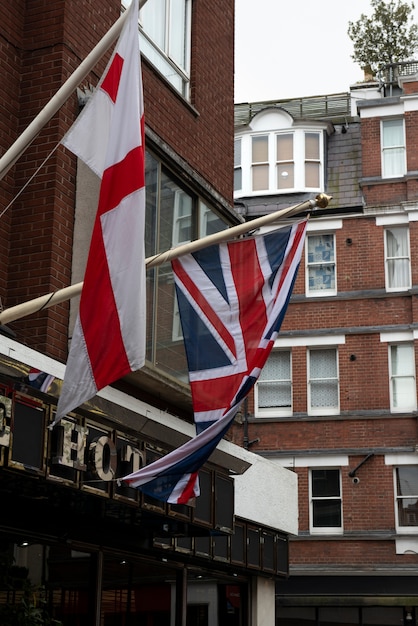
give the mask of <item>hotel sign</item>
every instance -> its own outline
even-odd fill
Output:
[[[29,395],[9,390],[0,386],[0,466],[26,471],[51,481],[63,483],[110,497],[138,500],[138,491],[120,482],[121,478],[145,465],[147,453],[145,443],[129,436],[117,429],[109,428],[81,416],[65,417],[50,431],[47,426],[53,421],[53,407]]]

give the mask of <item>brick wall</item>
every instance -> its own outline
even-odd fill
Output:
[[[144,62],[143,71],[146,123],[228,201],[232,202],[233,147],[233,2],[216,1],[210,4],[195,2],[193,12],[192,70],[192,104],[187,103]],[[119,0],[66,0],[51,3],[46,0],[15,1],[12,8],[0,6],[0,75],[2,86],[0,97],[1,150],[5,151],[34,118],[119,16],[120,4]],[[75,158],[62,148],[58,149],[2,218],[2,231],[0,235],[0,298],[6,308],[70,285],[74,214]],[[5,204],[18,193],[61,139],[79,111],[75,93],[46,126],[0,185]],[[67,354],[67,332],[69,303],[65,302],[10,324],[19,339],[32,347],[64,361]],[[109,52],[83,83],[96,85],[109,56]]]

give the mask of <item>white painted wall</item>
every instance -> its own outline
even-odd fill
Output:
[[[284,468],[269,460],[249,452],[251,458],[252,466],[242,474],[234,477],[235,487],[235,514],[242,518],[293,534],[298,535],[298,492],[297,473]]]

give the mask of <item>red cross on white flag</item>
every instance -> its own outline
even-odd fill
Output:
[[[79,313],[74,330],[65,375],[54,424],[67,413],[91,398],[103,387],[142,367],[145,360],[145,261],[144,238],[145,207],[144,128],[142,87],[138,31],[138,0],[133,0],[120,37],[107,68],[93,96],[65,137],[62,143],[79,157],[102,179],[98,206],[80,301]]]

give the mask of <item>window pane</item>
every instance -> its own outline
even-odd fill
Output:
[[[384,151],[383,156],[383,161],[384,177],[391,177],[402,176],[404,173],[404,148],[392,148],[392,149]]]
[[[340,475],[339,470],[333,469],[322,469],[318,470],[312,470],[312,497],[323,497],[340,496]]]
[[[173,245],[177,245],[181,243],[188,243],[192,238],[192,198],[179,188],[175,189],[173,184],[173,192],[174,196],[173,199],[174,217],[173,240]]]
[[[393,406],[397,408],[407,408],[411,406],[411,401],[415,398],[416,392],[414,379],[400,378],[402,379],[393,379]],[[415,405],[415,401],[413,401],[413,405]]]
[[[240,166],[241,164],[241,139],[239,139],[234,141],[234,166]]]
[[[276,611],[276,616],[278,619],[277,623],[283,626],[315,626],[317,623],[315,611],[315,607],[289,607],[277,606]]]
[[[319,500],[313,502],[313,527],[341,527],[341,510],[340,501],[328,500],[323,501]]]
[[[387,120],[382,122],[382,173],[384,177],[397,176],[402,176],[405,172],[405,149],[404,126],[403,119]]]
[[[356,626],[360,624],[359,617],[359,607],[338,607],[335,606],[331,607],[319,607],[319,623],[323,626],[344,626],[342,625],[351,626]]]
[[[401,146],[404,144],[403,119],[397,119],[395,120],[387,120],[383,121],[383,148],[390,147]]]
[[[336,378],[337,370],[336,357],[336,353],[335,349],[322,349],[317,350],[311,350],[310,355],[311,379],[331,379]]]
[[[400,626],[404,623],[403,618],[403,607],[362,607],[362,626],[391,626],[396,625]]]
[[[338,408],[339,404],[339,395],[337,371],[337,353],[335,349],[325,349],[321,350],[311,350],[309,363],[310,371],[310,378],[309,382],[310,388],[310,409],[327,409]]]
[[[277,147],[277,161],[289,161],[293,160],[293,134],[286,134],[284,135],[278,135],[276,143]]]
[[[305,133],[305,159],[319,160],[320,156],[319,145],[319,135],[316,133]]]
[[[325,234],[321,235],[308,235],[308,259],[309,263],[320,263],[334,261],[334,238],[333,234]]]
[[[305,163],[305,186],[308,187],[319,188],[320,182],[320,167],[319,163],[315,163],[309,162],[311,163]]]
[[[268,162],[268,136],[262,136],[258,137],[252,137],[252,163]]]
[[[259,408],[285,408],[289,409],[291,406],[291,388],[289,382],[269,381],[259,385],[258,392],[258,404]]]
[[[166,0],[151,0],[145,4],[141,10],[141,18],[144,30],[157,45],[161,50],[165,50],[166,17]]]
[[[335,290],[335,267],[330,265],[320,265],[322,266],[309,268],[309,272],[308,276],[309,282],[309,291]]]
[[[140,25],[141,52],[185,98],[189,96],[190,46],[190,0],[147,0],[140,12]],[[132,0],[124,0],[123,5],[128,7]]]
[[[307,238],[307,260],[308,292],[318,292],[324,290],[335,291],[336,287],[335,272],[335,255],[334,251],[335,243],[335,239],[333,234],[324,234],[320,235],[309,235]]]
[[[219,216],[215,213],[204,203],[201,200],[199,203],[199,212],[200,216],[199,225],[199,237],[202,237],[216,233],[226,229],[227,228],[227,224],[221,220]]]
[[[286,351],[272,351],[260,374],[259,380],[285,379],[290,380],[290,352]]]
[[[288,163],[286,164],[279,164],[277,168],[277,189],[294,188],[294,167],[293,163]]]
[[[387,282],[387,288],[409,288],[411,284],[410,273],[409,242],[409,232],[407,227],[393,227],[385,230]]]
[[[187,24],[185,19],[187,14],[186,9],[186,4],[185,0],[171,0],[170,4],[171,8],[170,13],[170,24],[169,35],[170,39],[169,44],[169,55],[182,69],[187,69],[186,48],[186,40]]]
[[[397,485],[397,492],[398,496],[416,496],[418,499],[418,465],[416,466],[401,466],[396,469]]]
[[[252,170],[253,180],[253,191],[262,190],[267,190],[269,187],[268,181],[269,171],[268,165],[264,165],[260,166],[253,166]]]
[[[403,466],[396,468],[396,491],[397,503],[398,525],[402,527],[418,526],[418,465],[416,466]]]
[[[284,409],[290,409],[292,400],[291,377],[291,356],[289,351],[273,351],[270,355],[265,365],[262,370],[257,384],[258,398],[258,407],[261,409],[275,408]]]
[[[234,191],[242,189],[242,179],[241,158],[242,160],[241,152],[241,148],[242,144],[241,139],[234,140]]]
[[[237,191],[242,189],[242,172],[241,168],[238,168],[234,170],[234,191]]]
[[[415,365],[414,346],[409,343],[402,343],[397,345],[390,345],[390,352],[391,383],[392,399],[392,409],[399,409],[412,410],[416,408],[416,392]]]
[[[312,521],[313,527],[341,527],[341,503],[340,480],[340,471],[337,469],[312,469],[311,474],[312,506]]]

